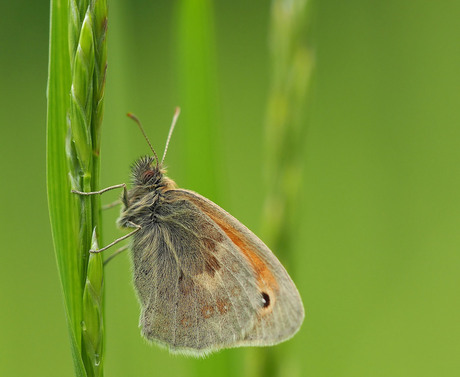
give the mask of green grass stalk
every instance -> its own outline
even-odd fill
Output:
[[[94,191],[98,186],[99,170],[100,129],[102,118],[106,63],[106,41],[107,9],[106,0],[80,1],[51,0],[50,56],[48,90],[47,149],[47,180],[50,217],[57,262],[65,299],[76,376],[102,376],[103,326],[103,272],[101,255],[88,255],[92,244],[98,242],[100,199],[86,196],[80,197],[70,193],[71,188],[83,191]]]
[[[220,167],[218,136],[218,123],[217,116],[218,108],[216,76],[216,56],[214,36],[214,10],[211,0],[201,0],[194,2],[182,0],[176,4],[178,90],[180,94],[180,104],[181,109],[180,126],[185,132],[185,144],[184,157],[187,186],[217,201],[219,186],[216,179],[219,175]],[[208,174],[202,174],[204,170]]]
[[[50,44],[47,93],[47,190],[51,227],[59,275],[64,297],[66,314],[71,346],[71,352],[77,376],[86,376],[85,370],[81,356],[81,328],[82,288],[80,276],[80,259],[76,249],[79,242],[79,215],[76,198],[72,197],[70,193],[71,187],[68,177],[68,168],[65,144],[67,129],[67,115],[69,107],[69,93],[71,82],[71,73],[68,49],[68,0],[51,0],[50,33]]]
[[[306,37],[307,0],[274,0],[272,4],[269,40],[271,71],[270,85],[265,124],[266,142],[266,164],[265,169],[269,191],[266,199],[264,221],[264,237],[275,250],[282,250],[284,258],[291,258],[293,233],[298,215],[298,207],[299,192],[302,176],[302,155],[306,137],[306,122],[307,90],[312,69],[312,56],[307,46]]]
[[[300,191],[302,178],[302,156],[306,138],[306,122],[307,90],[312,70],[312,56],[307,46],[307,0],[272,0],[269,41],[271,70],[270,86],[265,123],[266,141],[266,173],[268,192],[265,202],[262,233],[263,238],[278,255],[293,275],[296,275],[294,270],[296,253],[294,242],[298,229]],[[276,350],[270,349],[265,350],[260,365],[261,375],[270,376],[295,375],[294,371],[299,369],[288,360],[289,352],[283,352],[289,343]]]

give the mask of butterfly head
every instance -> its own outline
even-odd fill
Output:
[[[156,161],[156,157],[152,156],[143,156],[134,163],[132,167],[132,186],[144,189],[148,191],[159,191],[157,190],[166,191],[175,188],[176,186],[172,180],[165,176],[165,169]]]

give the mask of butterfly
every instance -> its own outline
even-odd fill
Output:
[[[177,107],[170,130],[163,158],[160,162],[138,119],[133,114],[127,114],[137,122],[154,155],[139,158],[132,166],[132,186],[128,191],[125,184],[116,185],[97,192],[88,193],[73,191],[81,195],[99,194],[113,188],[123,187],[121,214],[117,222],[120,227],[133,229],[130,233],[116,240],[104,248],[90,252],[99,252],[126,238],[131,237],[134,286],[141,306],[140,325],[142,335],[148,340],[167,348],[173,353],[200,356],[225,348],[244,346],[268,346],[277,344],[290,338],[299,330],[304,318],[304,309],[298,290],[283,266],[270,250],[256,235],[230,214],[208,199],[192,191],[178,188],[174,181],[166,176],[163,161],[179,112]]]

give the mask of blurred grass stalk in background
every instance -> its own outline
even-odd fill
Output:
[[[270,85],[265,123],[266,141],[266,160],[265,171],[268,190],[264,210],[262,233],[263,239],[279,256],[290,272],[295,277],[294,267],[297,252],[293,247],[299,228],[299,200],[302,177],[302,154],[306,136],[306,117],[307,91],[313,66],[312,55],[307,46],[307,0],[272,0],[269,39],[271,70]],[[289,343],[281,348],[265,350],[259,367],[263,372],[259,375],[270,376],[293,376],[300,373],[300,361],[289,357],[290,353],[284,352],[289,347]]]
[[[188,0],[180,0],[175,5],[176,41],[176,56],[178,77],[177,86],[180,98],[181,112],[180,127],[184,129],[185,148],[182,159],[186,178],[186,187],[198,192],[214,201],[219,202],[222,173],[222,148],[220,148],[219,120],[219,108],[216,49],[213,1],[209,0],[192,1]],[[220,370],[220,375],[230,375],[235,367],[235,359],[228,353],[223,353],[219,358],[211,357],[204,362],[192,362],[194,368],[191,373],[197,376],[210,375],[210,371]]]
[[[177,54],[178,88],[180,95],[181,109],[181,127],[185,129],[185,143],[186,147],[184,159],[187,185],[195,190],[213,198],[214,201],[219,194],[218,181],[222,158],[220,154],[218,128],[218,99],[216,58],[214,16],[214,9],[212,0],[201,0],[197,1],[181,0],[176,5],[177,43]]]
[[[50,48],[48,82],[47,136],[47,185],[51,227],[59,273],[63,290],[76,376],[102,376],[103,326],[102,289],[103,276],[102,258],[100,254],[89,254],[90,247],[98,244],[100,200],[98,196],[79,197],[70,192],[71,188],[83,191],[94,191],[98,189],[99,169],[100,132],[102,119],[106,64],[107,0],[82,1],[51,0]]]

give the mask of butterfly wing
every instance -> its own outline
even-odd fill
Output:
[[[303,318],[303,307],[297,289],[278,260],[260,240],[237,220],[212,202],[197,194],[186,190],[169,190],[154,211],[154,215],[133,238],[134,281],[142,308],[140,323],[144,336],[148,339],[169,347],[171,351],[200,355],[222,348],[246,345],[266,345],[275,344],[292,336],[300,326]]]
[[[304,308],[298,291],[285,269],[268,247],[253,233],[239,221],[214,203],[200,195],[187,190],[176,190],[204,212],[225,234],[232,242],[231,251],[244,256],[244,262],[245,266],[249,265],[256,278],[256,288],[259,305],[255,306],[255,320],[251,328],[246,331],[244,337],[238,345],[273,345],[288,339],[298,331],[304,319]]]

